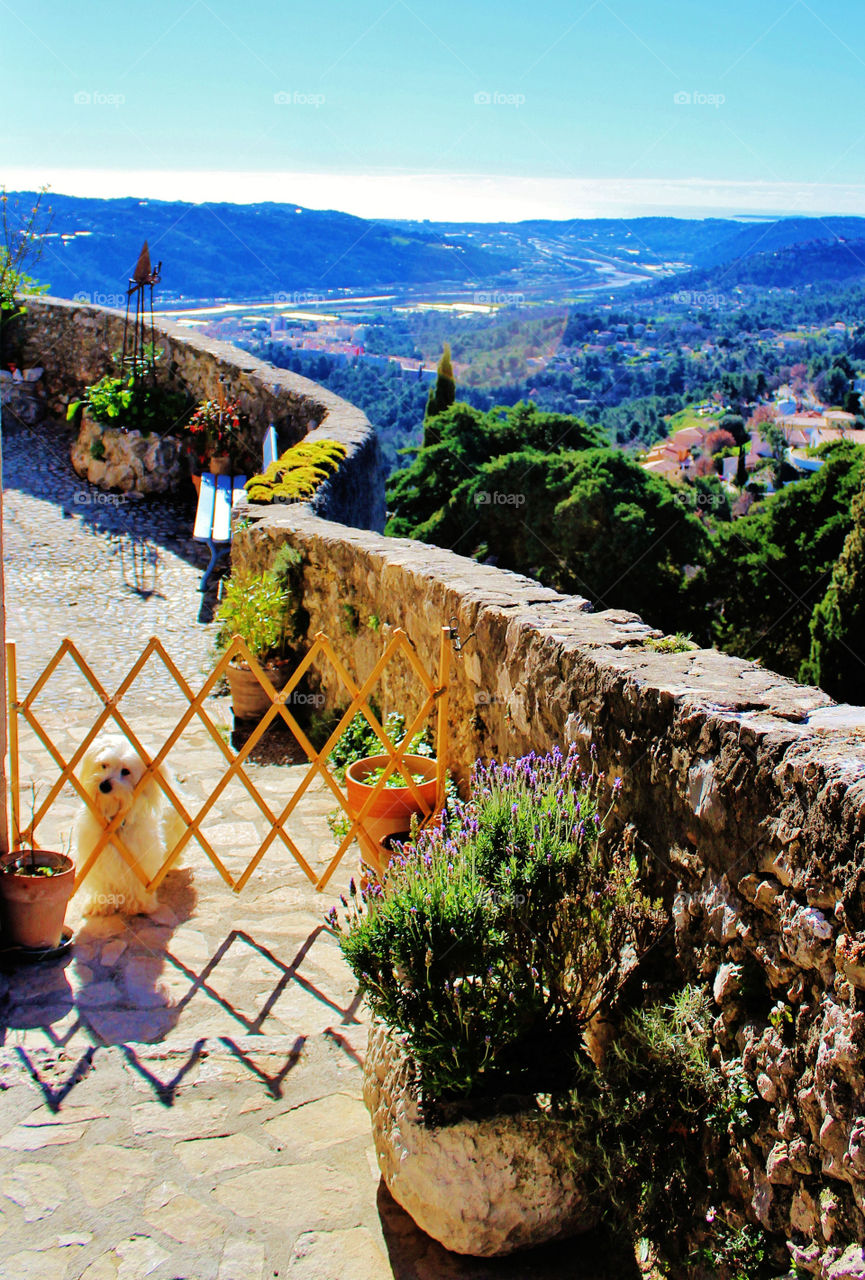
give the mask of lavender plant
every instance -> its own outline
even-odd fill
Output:
[[[581,772],[577,752],[531,755],[510,763],[478,764],[473,772],[468,803],[451,803],[439,827],[420,832],[364,895],[354,888],[342,911],[332,910],[329,922],[340,931],[340,945],[374,1014],[400,1034],[417,1063],[425,1095],[437,1101],[556,1091],[569,1086],[585,1025],[614,992],[658,926],[659,915],[637,886],[637,867],[605,833],[618,790],[605,801],[603,784],[596,772]]]

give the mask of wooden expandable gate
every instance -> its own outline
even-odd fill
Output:
[[[368,677],[359,685],[351,676],[326,635],[320,632],[282,690],[278,692],[239,636],[235,636],[199,690],[195,694],[157,637],[152,637],[114,693],[109,694],[71,640],[65,638],[26,696],[18,698],[15,645],[7,644],[12,843],[15,850],[33,841],[38,828],[67,781],[100,822],[105,822],[75,773],[87,751],[110,721],[128,739],[147,767],[132,796],[154,778],[187,827],[153,878],[148,881],[123,841],[121,814],[108,822],[89,859],[77,869],[76,890],[108,843],[113,843],[147,889],[155,889],[194,837],[227,884],[237,893],[245,886],[272,844],[279,839],[318,890],[323,889],[357,834],[367,835],[364,820],[390,776],[397,770],[428,822],[440,809],[444,801],[447,744],[447,699],[452,633],[446,626],[441,634],[437,681],[428,673],[404,631],[396,629]],[[104,707],[70,757],[66,760],[33,710],[38,696],[50,688],[52,676],[66,656],[74,662]],[[119,706],[152,656],[160,658],[188,705],[155,756],[149,756]],[[234,879],[201,827],[234,777],[240,781],[270,827],[242,874]],[[272,703],[239,751],[234,752],[208,715],[203,704],[235,657],[247,661]],[[272,810],[243,766],[275,717],[281,716],[307,755],[311,767],[279,813]],[[345,795],[327,766],[328,755],[357,712],[361,712],[375,732],[390,760],[357,816],[350,813]],[[291,814],[317,775],[322,777],[351,824],[320,878],[309,865],[286,829]],[[226,770],[197,813],[191,814],[161,765],[195,716],[202,722],[225,760]],[[287,707],[293,691],[319,658],[330,664],[351,701],[323,746],[317,751]],[[398,745],[391,743],[368,701],[385,668],[400,654],[404,655],[427,694]],[[35,807],[31,822],[22,829],[20,809],[19,720],[27,723],[52,758],[59,772],[46,797]],[[404,761],[408,745],[435,709],[436,717],[437,791],[433,810],[425,803]]]

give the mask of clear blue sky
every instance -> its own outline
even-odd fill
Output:
[[[377,215],[508,217],[547,212],[548,216],[709,209],[865,212],[865,131],[859,104],[865,79],[865,4],[860,0],[581,0],[464,0],[422,4],[415,0],[155,0],[143,5],[104,0],[0,0],[0,64],[5,104],[0,179],[12,187],[43,179],[62,192],[235,199],[274,198]]]

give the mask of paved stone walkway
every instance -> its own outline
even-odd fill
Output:
[[[289,854],[274,844],[241,896],[234,895],[198,847],[164,883],[155,916],[83,921],[73,899],[68,920],[75,930],[72,952],[59,961],[0,974],[0,1275],[9,1280],[258,1280],[271,1276],[306,1280],[556,1280],[635,1276],[633,1264],[610,1263],[604,1238],[583,1239],[496,1263],[451,1256],[417,1230],[380,1184],[360,1089],[366,1030],[350,974],[322,918],[335,893],[345,889],[354,859],[347,859],[325,894],[318,894]],[[156,631],[196,687],[206,660],[212,627],[198,621],[200,557],[187,535],[192,510],[180,503],[102,504],[72,473],[55,438],[46,430],[13,436],[5,442],[7,564],[10,638],[17,640],[21,689],[27,688],[62,637],[70,635],[112,689],[147,638]],[[234,874],[244,867],[268,828],[241,784],[232,784],[204,829]],[[65,752],[86,729],[100,705],[69,665],[37,704],[38,715]],[[156,750],[183,708],[170,681],[154,668],[122,705],[149,749]],[[223,772],[220,751],[201,725],[189,728],[170,759],[190,803],[205,799]],[[334,805],[323,784],[312,787],[292,820],[291,834],[314,870],[324,868],[335,848],[324,818]],[[118,548],[144,538],[158,546],[157,591],[147,596],[130,588]],[[271,805],[283,802],[303,777],[303,767],[251,763],[248,774]],[[77,802],[68,788],[47,817],[41,843],[57,849],[68,835]],[[22,736],[22,776],[51,781],[50,759],[29,729]],[[207,712],[228,731],[227,699],[213,697]]]

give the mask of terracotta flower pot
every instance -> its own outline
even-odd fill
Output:
[[[232,663],[227,670],[227,675],[235,718],[241,720],[260,720],[271,706],[271,699],[249,666],[237,666]],[[292,673],[293,667],[290,661],[260,665],[278,692],[284,687]]]
[[[390,853],[382,844],[388,837],[407,834],[415,813],[421,820],[434,808],[436,801],[437,761],[431,758],[407,754],[404,758],[405,766],[411,774],[422,774],[425,780],[417,784],[417,789],[427,808],[420,806],[407,786],[385,786],[378,794],[364,819],[365,833],[358,836],[364,858],[377,870],[387,864]],[[354,761],[346,771],[348,806],[353,818],[357,816],[375,787],[366,782],[366,778],[390,759],[387,755],[379,755]]]
[[[56,874],[50,876],[13,873],[9,868],[15,865],[27,865],[30,860],[29,852],[20,850],[3,855],[0,859],[0,937],[4,946],[17,946],[42,949],[56,948],[60,944],[67,905],[72,894],[75,874],[72,860],[65,855],[49,851],[36,850],[34,856],[36,866],[56,868]]]
[[[214,455],[209,460],[209,470],[211,474],[220,475],[231,475],[231,463],[229,455]]]

